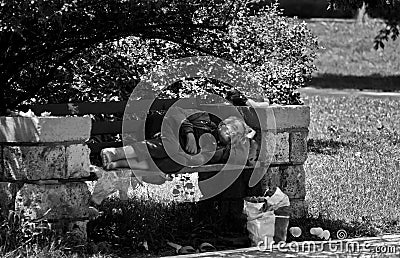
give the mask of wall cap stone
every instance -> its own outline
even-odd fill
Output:
[[[269,130],[278,130],[298,128],[308,128],[310,123],[310,107],[306,105],[272,105],[264,108],[240,107],[236,107],[231,105],[211,104],[201,105],[201,108],[206,111],[213,113],[219,116],[223,119],[233,114],[238,112],[233,109],[237,109],[244,118],[247,124],[254,129]]]
[[[0,143],[40,143],[63,142],[82,142],[90,138],[91,126],[91,121],[90,117],[58,117],[50,116],[48,117],[0,117]]]

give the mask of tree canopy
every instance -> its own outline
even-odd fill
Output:
[[[32,100],[63,101],[73,101],[98,100],[95,91],[100,89],[103,96],[109,94],[108,100],[120,91],[129,92],[145,73],[155,64],[166,58],[177,58],[196,55],[209,55],[223,58],[244,66],[259,74],[260,85],[290,88],[287,99],[278,100],[279,96],[271,91],[271,98],[288,103],[297,101],[296,95],[293,91],[302,85],[311,76],[316,40],[302,23],[286,18],[281,18],[276,6],[257,11],[251,8],[251,3],[238,0],[223,1],[219,0],[77,0],[0,0],[0,14],[2,18],[0,22],[0,114],[4,114],[7,109],[14,109],[22,103]]]

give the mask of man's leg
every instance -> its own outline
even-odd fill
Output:
[[[118,168],[124,168],[137,169],[141,169],[145,170],[149,168],[147,161],[144,160],[139,162],[138,160],[134,159],[125,159],[121,160],[117,160],[109,163],[108,164],[105,168],[108,170],[110,170]]]
[[[106,167],[112,162],[115,161],[136,158],[137,156],[133,147],[131,146],[123,146],[125,147],[115,148],[106,148],[101,151],[101,155],[103,166]]]

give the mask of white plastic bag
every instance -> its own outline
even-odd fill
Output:
[[[118,191],[121,200],[127,200],[128,198],[127,192],[128,192],[130,186],[134,189],[143,182],[151,184],[161,185],[167,181],[173,180],[167,175],[163,173],[156,174],[149,176],[135,176],[135,172],[129,169],[107,170],[107,171],[99,167],[91,165],[90,168],[91,172],[95,173],[98,179],[95,185],[92,195],[92,201],[99,204],[106,198],[110,195]]]
[[[264,244],[268,245],[268,244],[272,243],[275,232],[275,216],[273,212],[274,211],[268,211],[263,213],[259,215],[261,215],[254,219],[250,220],[248,220],[246,225],[249,233],[249,236],[253,244],[253,245],[257,245],[260,241],[269,242]]]
[[[268,205],[268,210],[276,210],[282,207],[286,207],[291,205],[290,204],[289,197],[285,194],[283,193],[279,187],[277,187],[275,193],[270,197],[265,197]]]
[[[282,208],[287,208],[290,204],[288,196],[282,192],[278,187],[274,194],[270,197],[245,198],[244,203],[244,212],[247,217],[247,229],[253,246],[257,246],[262,241],[265,246],[270,246],[273,242],[286,241],[286,233],[290,216],[279,216],[275,215],[275,210]]]
[[[121,171],[106,171],[98,167],[91,166],[91,171],[97,174],[98,179],[95,185],[92,195],[92,201],[97,204],[101,204],[102,201],[110,195],[118,191],[121,200],[127,200],[128,198],[127,192],[131,185],[134,190],[139,183],[137,179],[129,175],[132,173]]]

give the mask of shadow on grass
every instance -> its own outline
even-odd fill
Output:
[[[145,254],[162,255],[174,255],[175,250],[166,244],[168,240],[183,246],[189,245],[198,248],[201,243],[208,242],[215,246],[218,251],[229,250],[251,246],[244,223],[240,231],[228,233],[221,229],[221,223],[218,209],[208,210],[204,212],[199,212],[199,203],[182,203],[174,202],[164,203],[148,200],[133,198],[127,201],[121,201],[115,198],[109,198],[99,208],[104,214],[88,224],[88,235],[91,245],[90,251],[94,253],[99,252],[113,254],[128,254],[136,256]],[[306,217],[307,218],[290,218],[289,227],[301,227],[302,233],[300,237],[295,238],[287,231],[287,242],[321,240],[317,237],[310,234],[310,228],[319,227],[330,231],[332,239],[338,239],[336,235],[339,230],[345,230],[349,238],[358,237],[377,236],[380,232],[370,220],[366,219],[360,222],[353,222],[335,221],[327,219]],[[232,225],[237,228],[238,224]],[[147,251],[144,242],[148,247]]]
[[[332,139],[327,140],[315,139],[308,139],[307,144],[307,150],[308,152],[312,152],[318,154],[333,155],[337,153],[340,148],[348,147],[352,147],[354,145],[352,144],[334,140]]]
[[[350,89],[369,90],[388,91],[386,92],[396,91],[400,91],[400,76],[383,76],[377,75],[365,76],[361,76],[328,74],[324,74],[319,76],[313,77],[311,81],[307,86],[318,88]]]
[[[131,198],[127,201],[122,201],[117,198],[108,198],[101,205],[97,207],[103,214],[95,220],[89,222],[88,227],[88,237],[92,243],[90,251],[94,253],[98,252],[120,254],[130,254],[149,253],[157,255],[174,255],[175,250],[166,244],[169,241],[184,246],[192,246],[197,249],[201,243],[206,242],[210,243],[219,250],[227,250],[235,247],[246,247],[249,243],[244,226],[235,232],[228,232],[227,221],[222,221],[217,206],[204,210],[204,203],[182,202],[162,202],[150,199],[138,198]],[[238,227],[238,224],[231,223],[231,226]],[[146,251],[145,242],[149,250]]]

